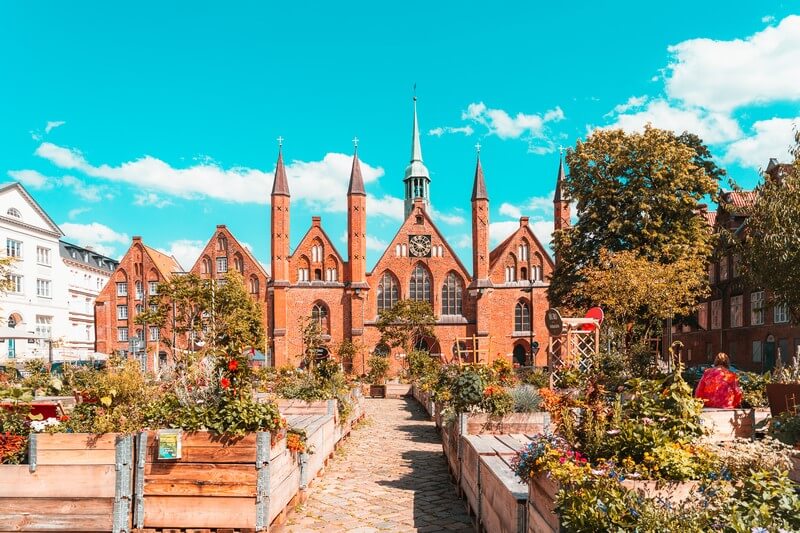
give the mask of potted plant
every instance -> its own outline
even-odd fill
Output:
[[[800,403],[800,355],[796,355],[789,366],[784,366],[779,362],[772,374],[772,382],[766,385],[766,392],[772,416],[775,417],[785,412],[794,410]]]
[[[386,391],[386,386],[385,384],[389,369],[389,360],[387,357],[380,355],[372,355],[368,361],[370,368],[368,375],[368,379],[370,383],[370,397],[385,397]]]

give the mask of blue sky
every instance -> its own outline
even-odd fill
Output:
[[[371,266],[402,221],[402,176],[410,154],[412,85],[417,84],[424,160],[431,172],[434,215],[441,230],[469,265],[469,201],[477,141],[483,146],[481,152],[491,203],[494,243],[512,231],[520,214],[529,215],[537,233],[546,241],[552,226],[552,195],[560,145],[570,146],[596,127],[620,126],[633,131],[645,124],[699,133],[740,185],[752,187],[769,156],[785,159],[800,108],[800,4],[784,2],[573,2],[563,6],[550,3],[397,2],[299,3],[131,2],[2,2],[0,11],[0,175],[22,181],[72,240],[120,257],[134,234],[155,247],[175,254],[187,269],[217,224],[226,223],[263,263],[269,263],[269,192],[277,151],[276,137],[282,136],[293,198],[292,242],[298,243],[316,213],[344,255],[345,195],[353,138],[357,135],[369,199],[369,262]]]

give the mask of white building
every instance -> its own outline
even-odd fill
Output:
[[[60,242],[62,231],[20,183],[0,184],[0,246],[5,245],[5,254],[16,259],[11,267],[11,288],[8,293],[0,295],[0,364],[35,358],[51,359],[57,361],[91,357],[94,353],[93,311],[95,298],[117,266],[116,261],[76,246]]]

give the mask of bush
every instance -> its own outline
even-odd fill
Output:
[[[371,384],[383,384],[385,381],[388,374],[390,363],[388,357],[379,355],[373,355],[369,358],[368,362],[370,369],[367,377]]]
[[[514,404],[514,412],[536,412],[541,410],[542,399],[537,388],[524,384],[513,388],[509,392]]]
[[[538,369],[524,368],[519,373],[519,379],[522,383],[530,385],[538,389],[548,388],[550,385],[550,374],[542,369]]]
[[[428,381],[436,373],[440,365],[438,361],[428,353],[420,350],[412,350],[407,357],[408,369],[409,377],[415,381]]]

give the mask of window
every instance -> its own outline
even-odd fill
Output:
[[[789,312],[787,304],[776,304],[774,307],[774,323],[785,323],[789,322]]]
[[[448,274],[442,287],[442,315],[462,315],[462,300],[463,286],[460,279],[454,272]]]
[[[307,268],[299,268],[298,271],[298,282],[308,282],[309,280],[309,269]]]
[[[127,291],[127,283],[125,282],[118,282],[116,283],[117,291],[117,296],[127,296],[128,292]]]
[[[205,274],[211,274],[211,261],[208,257],[204,257],[202,261],[202,273]]]
[[[259,292],[259,281],[257,277],[255,276],[251,276],[250,278],[249,285],[250,293],[253,294],[258,294]]]
[[[7,210],[7,215],[17,218],[21,218],[21,215],[18,209],[12,207]]]
[[[52,335],[52,316],[36,315],[36,335],[41,338],[50,339]]]
[[[719,268],[719,280],[724,281],[728,279],[728,257],[724,257],[720,259]]]
[[[135,284],[135,297],[138,301],[139,300],[143,299],[144,294],[143,283],[140,281],[136,281]]]
[[[221,234],[218,238],[218,250],[221,251],[227,251],[227,240],[225,236]]]
[[[526,261],[528,260],[529,248],[527,243],[523,243],[518,246],[518,254],[520,261]]]
[[[762,363],[762,341],[757,340],[752,342],[752,362],[757,363]]]
[[[227,280],[225,279],[217,279],[216,282],[217,287],[220,288],[224,287],[227,284]]]
[[[743,324],[743,295],[731,296],[730,313],[730,327],[741,327]]]
[[[141,329],[137,329],[136,331],[136,335],[135,335],[138,340],[144,340],[143,334],[143,330]]]
[[[23,276],[16,274],[9,275],[10,287],[10,292],[16,294],[22,294],[24,291],[23,280]]]
[[[338,278],[337,275],[337,269],[335,268],[328,268],[330,269],[326,269],[326,281],[331,282],[336,282]]]
[[[708,271],[709,283],[712,285],[716,283],[715,269],[715,265],[713,262],[709,264]]]
[[[750,325],[763,325],[765,316],[764,309],[764,291],[751,292],[750,299],[751,314],[750,321]]]
[[[156,326],[150,326],[149,329],[149,340],[154,341],[160,340],[159,339],[159,328]]]
[[[779,354],[776,354],[776,360],[778,355],[783,363],[785,364],[791,360],[792,355],[789,351],[789,339],[785,338],[778,340],[778,346]]]
[[[711,329],[721,329],[722,323],[722,300],[715,300],[711,302]]]
[[[528,304],[525,302],[518,302],[515,307],[514,318],[514,332],[530,332],[530,312]]]
[[[708,303],[702,303],[698,305],[697,315],[698,317],[698,325],[700,329],[704,330],[708,330]]]
[[[152,303],[148,305],[150,312],[157,312],[158,310],[158,305],[153,303]]]
[[[398,302],[398,285],[393,275],[387,272],[382,276],[377,288],[377,308],[379,312],[386,309],[391,309]]]
[[[312,309],[312,320],[318,324],[323,332],[328,332],[327,321],[328,314],[327,307],[323,304],[319,303],[314,305]]]
[[[429,273],[421,263],[418,263],[413,270],[410,281],[409,295],[410,299],[418,301],[424,301],[431,302],[430,277]]]
[[[507,283],[516,281],[516,268],[513,266],[506,266],[505,269],[505,280]]]
[[[41,265],[51,266],[51,258],[50,249],[45,247],[37,246],[37,263]]]
[[[120,320],[126,320],[128,317],[128,309],[127,305],[118,305],[117,308],[117,318]]]
[[[37,279],[37,296],[45,298],[51,298],[51,281],[43,279]]]
[[[243,261],[242,257],[237,254],[234,258],[234,266],[235,270],[241,274],[245,273],[244,272],[244,268]]]
[[[141,304],[136,304],[135,309],[135,314],[138,315],[142,313],[144,309],[144,306]]]
[[[316,268],[318,269],[314,269],[314,281],[322,281],[322,269]]]
[[[158,294],[158,282],[156,281],[150,281],[148,284],[148,291],[149,295],[153,296]]]
[[[312,262],[322,262],[323,249],[322,245],[316,244],[311,248]]]
[[[740,258],[739,254],[733,254],[731,260],[732,264],[731,265],[731,277],[736,278],[740,276],[740,270],[741,272],[740,263]]]
[[[103,280],[101,277],[97,277],[99,278],[96,278],[96,288],[98,291],[103,289]]]
[[[23,242],[11,239],[7,239],[7,256],[9,257],[22,258],[22,243]]]
[[[228,266],[227,257],[217,257],[216,260],[216,269],[218,273],[223,273],[227,272],[228,268]]]

